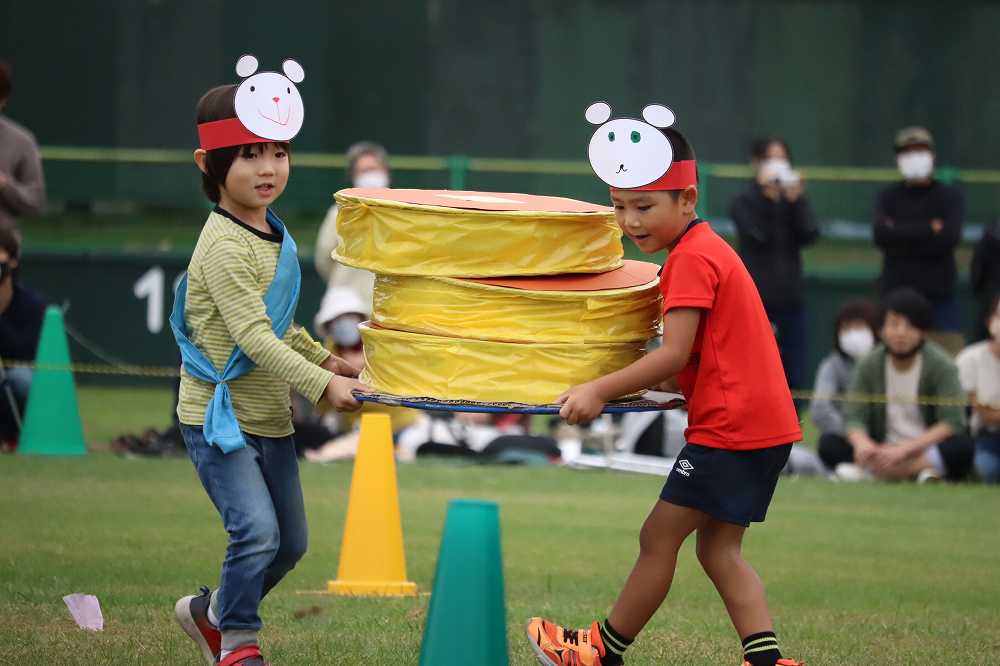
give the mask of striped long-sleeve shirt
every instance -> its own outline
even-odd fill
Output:
[[[281,235],[263,233],[246,225],[219,207],[208,216],[189,264],[185,321],[191,341],[221,370],[237,344],[256,365],[254,369],[229,383],[235,412],[242,431],[265,437],[283,437],[292,433],[289,385],[315,404],[320,399],[333,374],[319,366],[330,354],[303,329],[293,322],[281,340],[275,336],[263,299],[273,279],[281,245]],[[214,385],[196,379],[182,372],[177,413],[181,422],[188,425],[203,425],[206,407],[214,392]]]

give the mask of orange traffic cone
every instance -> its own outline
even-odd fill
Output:
[[[354,465],[337,578],[328,582],[328,591],[334,594],[364,596],[414,596],[417,592],[416,584],[407,580],[390,416],[384,414],[363,414],[362,419],[359,445]]]

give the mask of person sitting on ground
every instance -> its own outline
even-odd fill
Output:
[[[837,475],[844,480],[875,477],[887,480],[961,480],[972,468],[973,450],[971,438],[967,435],[963,393],[959,380],[958,369],[946,351],[925,336],[933,323],[933,309],[927,299],[914,289],[902,288],[887,294],[882,305],[880,334],[883,344],[859,361],[850,392],[863,399],[847,402],[847,447],[830,460],[837,463]]]
[[[834,397],[845,394],[850,386],[856,362],[875,348],[878,311],[870,301],[861,299],[845,303],[837,314],[834,326],[834,350],[821,362],[815,378],[814,395],[810,407],[810,415],[819,432],[818,454],[826,466],[832,468],[839,462],[838,453],[849,449],[846,435],[844,403]]]
[[[20,433],[20,426],[32,380],[32,370],[28,367],[5,367],[8,362],[34,363],[46,306],[42,299],[36,292],[22,284],[18,278],[21,250],[20,233],[12,225],[0,225],[0,381],[0,441],[4,448],[12,448]]]
[[[1000,293],[993,298],[987,322],[990,338],[967,347],[958,355],[957,362],[962,388],[968,393],[972,406],[971,424],[975,442],[975,466],[982,479],[988,483],[1000,483]]]

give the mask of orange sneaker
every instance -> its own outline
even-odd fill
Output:
[[[776,662],[776,666],[806,666],[804,662],[800,662],[790,659],[781,658]],[[744,661],[742,666],[752,666],[749,661]]]
[[[593,623],[589,629],[567,629],[538,617],[533,617],[529,621],[526,629],[529,641],[539,661],[546,666],[601,666],[601,658],[606,651],[601,638],[597,622]]]

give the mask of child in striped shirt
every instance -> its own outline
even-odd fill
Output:
[[[192,256],[185,279],[180,283],[171,321],[184,361],[177,412],[184,440],[205,489],[222,518],[230,538],[217,590],[179,599],[174,609],[179,623],[200,648],[207,664],[230,666],[265,666],[257,641],[260,601],[295,565],[306,550],[307,528],[292,432],[289,386],[314,403],[325,397],[340,411],[359,408],[351,391],[368,389],[356,379],[358,370],[327,351],[292,321],[300,282],[294,240],[269,208],[284,190],[289,174],[289,143],[256,136],[240,123],[236,110],[237,85],[215,87],[200,99],[197,109],[201,146],[194,154],[207,197],[217,204],[209,215]],[[280,95],[276,95],[277,118],[281,118]]]

